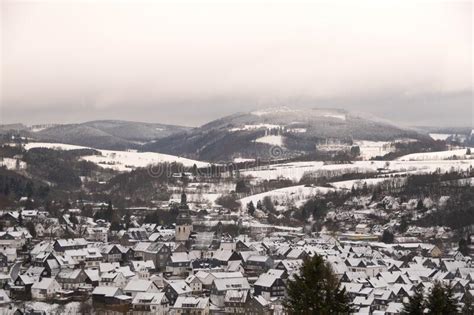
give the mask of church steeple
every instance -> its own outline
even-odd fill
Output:
[[[176,222],[175,239],[178,241],[186,241],[189,237],[193,229],[191,217],[189,213],[189,207],[187,203],[187,198],[185,193],[183,192],[181,196],[181,201],[179,207],[178,206],[179,211]]]
[[[184,207],[188,207],[187,204],[187,197],[184,191],[183,192],[181,195],[181,199],[180,206],[182,207],[186,206]]]

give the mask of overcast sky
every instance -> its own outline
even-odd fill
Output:
[[[78,122],[97,119],[120,119],[178,124],[196,126],[216,118],[236,112],[281,105],[299,107],[335,107],[371,113],[400,123],[412,125],[473,125],[472,1],[316,1],[312,3],[247,1],[193,1],[188,3],[176,1],[17,1],[1,0],[1,96],[0,123],[24,122],[28,124],[54,122]]]

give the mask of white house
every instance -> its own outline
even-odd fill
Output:
[[[135,297],[137,293],[145,293],[143,292],[152,293],[156,293],[160,292],[160,291],[156,285],[151,281],[142,279],[131,279],[127,284],[123,290],[125,294],[134,298]]]
[[[166,297],[164,292],[154,293],[138,292],[135,296],[132,302],[133,315],[149,315],[147,314],[156,315],[162,315],[169,314],[169,302]]]
[[[61,287],[57,281],[53,278],[43,278],[38,282],[36,282],[32,285],[31,290],[31,294],[33,299],[40,300],[45,300],[53,298],[57,291],[61,290]]]

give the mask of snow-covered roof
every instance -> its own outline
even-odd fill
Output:
[[[127,284],[124,289],[124,291],[144,292],[146,292],[150,287],[154,285],[152,281],[141,279],[131,279]]]
[[[47,289],[51,287],[56,281],[54,278],[42,278],[39,282],[35,282],[32,286],[32,289]]]

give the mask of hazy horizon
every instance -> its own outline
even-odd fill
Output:
[[[45,123],[76,123],[93,120],[114,119],[196,126],[230,114],[275,106],[341,108],[351,111],[366,112],[405,126],[473,126],[472,2],[468,1],[445,2],[407,1],[361,1],[354,3],[343,1],[307,3],[283,1],[270,4],[263,1],[249,2],[191,3],[163,1],[150,2],[72,1],[36,1],[6,0],[1,2],[1,66],[0,123],[40,124]]]

